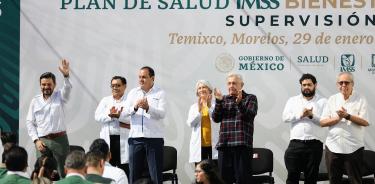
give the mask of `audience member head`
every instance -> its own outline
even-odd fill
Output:
[[[57,163],[53,156],[52,152],[47,148],[42,152],[42,156],[38,158],[34,166],[34,169],[31,176],[33,180],[34,179],[41,177],[44,177],[49,179],[53,181],[56,181],[60,179],[60,178],[57,171]]]
[[[2,145],[7,144],[5,143],[10,143],[17,144],[18,140],[18,137],[16,133],[12,132],[2,132],[1,130],[1,137]]]
[[[86,155],[86,159],[87,173],[89,174],[93,173],[94,174],[98,174],[102,175],[104,171],[105,157],[105,155],[101,152],[97,150],[90,150]]]
[[[5,160],[7,152],[14,146],[16,146],[16,144],[9,142],[7,144],[6,142],[3,146],[2,161],[2,163],[5,163]]]
[[[85,153],[80,151],[71,151],[73,152],[69,153],[65,161],[65,170],[66,174],[73,173],[77,173],[83,175],[85,175],[86,172]]]
[[[28,155],[26,151],[23,147],[17,146],[13,146],[7,152],[5,157],[5,161],[6,167],[8,171],[22,171],[22,172],[26,171],[27,166],[28,166],[27,162],[28,158]]]
[[[218,173],[218,170],[215,164],[210,160],[204,160],[197,164],[196,167],[195,171],[196,183],[199,184],[224,184],[223,180],[221,178]]]
[[[109,159],[110,161],[110,150],[108,145],[105,141],[104,139],[97,139],[95,140],[94,140],[92,144],[90,146],[89,151],[99,151],[104,156],[104,160],[108,161]]]

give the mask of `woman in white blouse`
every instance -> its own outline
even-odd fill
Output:
[[[196,90],[197,102],[191,105],[188,116],[187,122],[188,126],[192,128],[192,132],[190,141],[189,162],[197,164],[202,160],[207,159],[217,159],[218,154],[215,146],[218,140],[219,128],[219,124],[214,122],[213,123],[212,114],[215,106],[212,100],[212,94],[213,90],[209,82],[204,80],[199,80],[196,84]]]

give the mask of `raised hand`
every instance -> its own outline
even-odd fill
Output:
[[[67,60],[63,59],[61,62],[61,66],[59,66],[59,69],[61,73],[62,73],[64,77],[69,77],[69,62]]]
[[[223,99],[223,95],[222,95],[221,91],[216,88],[214,88],[214,95],[217,100],[222,100]]]

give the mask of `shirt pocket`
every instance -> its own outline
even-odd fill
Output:
[[[156,107],[157,108],[159,104],[160,100],[160,98],[158,97],[154,97],[152,96],[147,98],[149,105],[149,106],[154,107]]]
[[[35,121],[37,124],[43,121],[44,114],[43,111],[37,111],[34,113],[35,117]]]

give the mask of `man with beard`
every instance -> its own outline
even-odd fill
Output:
[[[228,95],[223,95],[219,90],[215,89],[214,94],[216,101],[215,107],[212,116],[214,122],[221,123],[220,127],[219,140],[216,146],[218,153],[218,163],[221,176],[227,184],[232,183],[234,179],[236,184],[250,184],[252,180],[250,180],[252,156],[254,123],[254,119],[257,113],[258,108],[257,97],[252,94],[248,94],[243,91],[244,82],[241,75],[237,74],[229,74],[227,77],[227,83]]]
[[[65,118],[65,105],[69,99],[72,86],[69,79],[69,62],[64,59],[61,66],[58,68],[64,77],[64,83],[62,88],[58,91],[54,91],[56,84],[56,79],[54,74],[50,72],[43,73],[40,77],[40,85],[42,94],[35,96],[30,103],[29,109],[26,120],[26,124],[28,131],[28,133],[35,145],[37,153],[37,157],[40,157],[42,152],[48,147],[52,151],[53,155],[57,162],[58,171],[61,177],[65,177],[64,168],[64,163],[69,150],[69,144],[66,132],[66,127],[64,122]]]
[[[325,145],[326,143],[326,162],[329,178],[331,184],[342,184],[342,176],[345,170],[351,184],[357,184],[362,183],[361,172],[361,167],[363,163],[364,141],[365,127],[369,125],[369,118],[367,100],[354,89],[354,81],[352,73],[346,72],[338,74],[337,81],[337,86],[340,92],[328,98],[327,104],[323,111],[320,123],[322,127],[329,127]]]
[[[322,156],[323,146],[322,141],[322,129],[319,123],[321,114],[325,105],[327,100],[315,93],[317,86],[316,78],[310,74],[303,74],[299,81],[301,86],[301,94],[290,98],[287,102],[282,115],[283,122],[291,124],[290,135],[290,144],[285,152],[284,159],[288,174],[286,182],[288,184],[299,184],[300,173],[303,172],[305,177],[305,184],[316,184],[319,170],[319,166]]]

